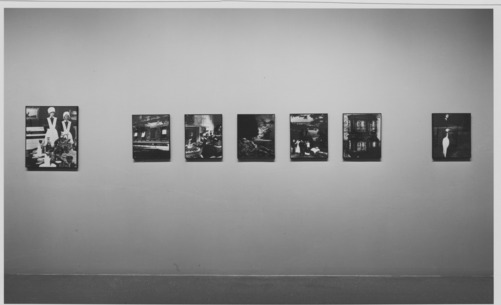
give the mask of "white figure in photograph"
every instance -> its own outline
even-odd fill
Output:
[[[37,144],[37,148],[36,152],[35,157],[40,157],[44,154],[43,153],[41,145],[42,145],[42,140],[39,140]]]
[[[297,139],[296,144],[295,153],[298,154],[302,153],[301,152],[300,145],[300,141],[298,140]]]
[[[63,120],[61,123],[62,128],[60,129],[62,130],[61,134],[61,138],[65,138],[69,139],[70,143],[73,144],[73,137],[71,133],[71,127],[72,123],[70,120],[70,114],[67,110],[63,115]]]
[[[48,110],[49,116],[47,119],[48,125],[49,127],[45,135],[45,139],[44,140],[45,144],[49,144],[49,142],[51,146],[54,146],[55,141],[59,138],[58,132],[56,128],[57,124],[57,117],[55,117],[55,108],[53,107],[49,107]]]
[[[444,158],[448,157],[447,156],[447,150],[449,146],[450,142],[449,137],[449,128],[448,128],[444,131],[446,131],[446,135],[443,139],[442,141],[443,151]]]
[[[56,165],[55,164],[51,164],[51,159],[49,155],[45,155],[44,158],[44,163],[39,166],[40,167],[56,167]]]

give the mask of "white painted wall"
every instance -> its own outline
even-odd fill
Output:
[[[162,10],[6,9],[5,16],[5,273],[221,274],[391,274],[492,275],[493,268],[493,90],[492,11],[488,10]],[[79,105],[80,130],[79,167],[78,172],[30,172],[24,168],[24,113],[26,105]],[[431,162],[431,116],[432,112],[468,112],[472,114],[472,162]],[[342,116],[343,112],[377,112],[383,115],[382,162],[342,162]],[[330,157],[328,162],[290,162],[288,113],[325,112],[329,114]],[[183,119],[187,113],[223,113],[224,123],[224,160],[220,163],[189,163],[184,160]],[[172,160],[165,163],[133,163],[131,141],[131,114],[170,113],[172,122]],[[236,116],[240,113],[274,113],[276,117],[276,162],[238,163],[236,156]]]

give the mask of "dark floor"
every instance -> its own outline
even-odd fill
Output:
[[[319,276],[297,277],[219,276],[133,276],[75,275],[71,276],[61,275],[5,275],[5,303],[154,303],[172,303],[183,304],[206,303],[229,304],[283,303],[291,304],[298,303],[319,304],[332,303],[384,303],[388,304],[417,303],[423,304],[442,303],[493,303],[493,277],[353,277]]]

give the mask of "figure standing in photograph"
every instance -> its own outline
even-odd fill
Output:
[[[78,166],[77,151],[78,138],[77,133],[78,107],[74,106],[56,106],[52,107],[32,106],[26,106],[26,168],[33,169],[76,170]],[[59,118],[57,114],[64,114]]]
[[[168,161],[170,158],[170,116],[167,114],[154,114],[152,115],[132,115],[133,153],[133,159],[136,161]]]
[[[381,158],[381,133],[382,117],[380,113],[355,113],[353,114],[343,114],[343,159],[346,161],[379,161]]]
[[[49,113],[49,117],[47,117],[48,128],[45,135],[45,139],[44,140],[46,145],[49,144],[54,147],[56,141],[59,137],[59,134],[57,128],[57,122],[56,111],[54,107],[49,107],[47,111]]]
[[[61,123],[61,137],[63,137],[69,140],[69,141],[72,145],[74,143],[73,138],[72,129],[72,124],[70,115],[71,114],[67,111],[63,113],[63,120]]]
[[[222,114],[210,114],[206,115],[202,114],[190,115],[185,115],[185,156],[187,160],[222,160]]]
[[[290,156],[292,160],[327,160],[328,156],[328,114],[324,113],[325,114],[290,114],[291,155]]]
[[[471,113],[434,113],[432,116],[432,156],[434,161],[467,161],[471,159]]]
[[[272,161],[275,157],[275,114],[263,114],[259,115],[249,114],[241,115],[243,114],[237,116],[238,152],[238,160],[253,160],[255,161],[264,160]]]

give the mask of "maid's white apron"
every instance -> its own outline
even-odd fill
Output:
[[[62,122],[62,123],[63,130],[61,134],[61,138],[65,138],[69,139],[71,144],[73,144],[73,138],[71,132],[70,133],[71,127],[71,121],[66,121],[68,123],[66,127],[65,121]]]
[[[47,119],[49,127],[49,128],[46,133],[44,141],[46,142],[44,143],[48,143],[48,138],[51,146],[54,146],[54,142],[59,138],[58,133],[56,129],[57,119],[55,116],[53,124],[49,117]]]

